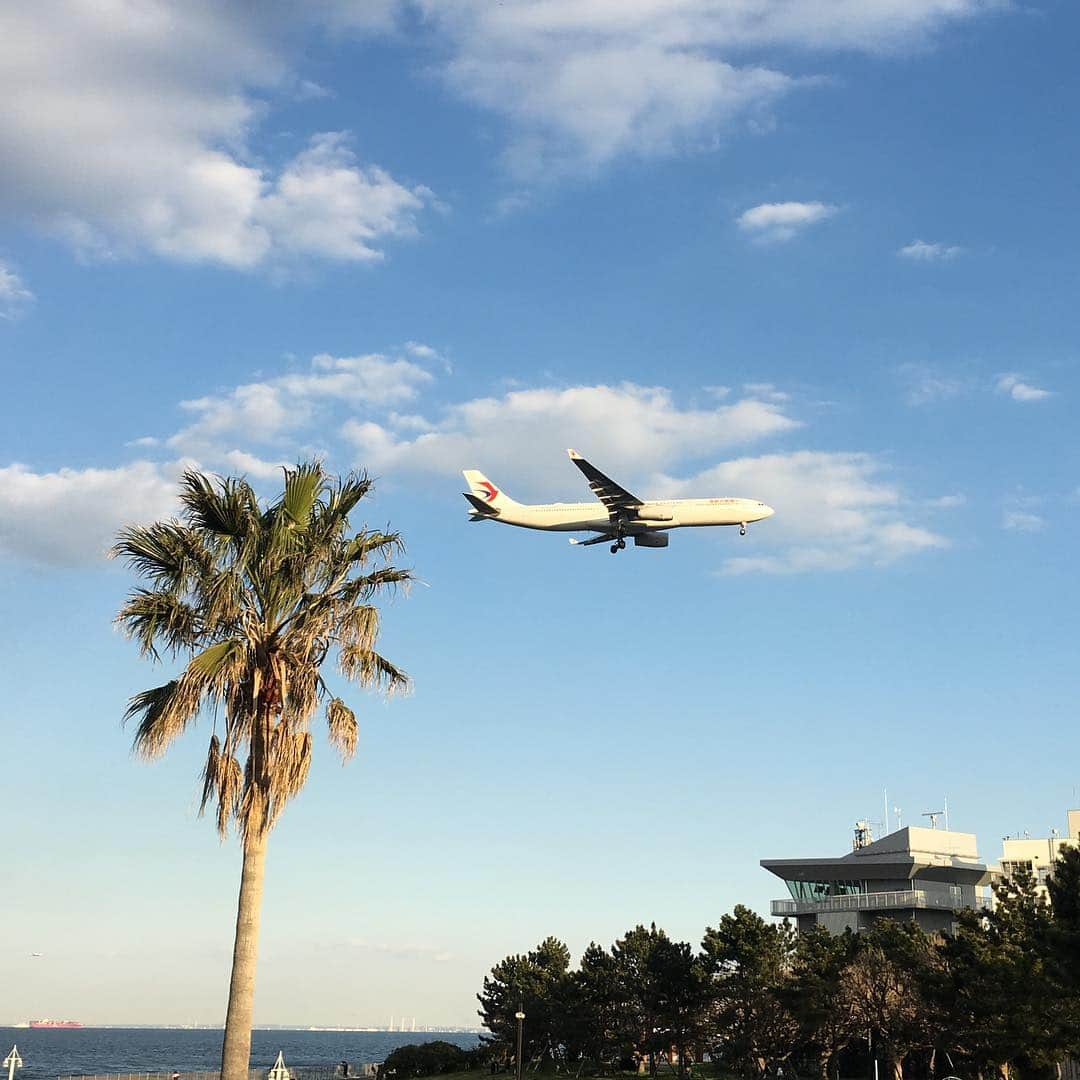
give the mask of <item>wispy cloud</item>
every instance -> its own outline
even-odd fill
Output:
[[[898,375],[905,388],[904,397],[907,404],[914,406],[923,406],[935,404],[958,397],[971,389],[971,379],[951,373],[943,372],[925,364],[908,363],[900,365],[897,371]]]
[[[34,301],[34,295],[11,266],[0,260],[0,319],[13,320],[21,316]]]
[[[1028,511],[1014,509],[1004,511],[1003,515],[1002,524],[1005,529],[1030,533],[1042,531],[1046,526],[1046,519],[1038,514]]]
[[[949,494],[927,500],[925,504],[928,507],[934,509],[954,509],[966,504],[967,500],[963,494]]]
[[[1053,396],[1053,392],[1033,385],[1027,382],[1019,375],[1015,373],[1007,373],[999,376],[995,383],[995,387],[998,392],[1006,395],[1018,402],[1027,403],[1044,400]]]
[[[948,261],[952,260],[963,254],[965,249],[959,246],[936,242],[929,242],[917,239],[902,247],[896,252],[897,256],[909,261],[926,263]]]
[[[411,400],[434,376],[415,359],[377,354],[343,357],[320,354],[312,358],[307,370],[292,372],[261,381],[243,384],[223,392],[181,402],[181,407],[196,419],[168,439],[166,444],[179,452],[220,458],[234,440],[265,445],[309,429],[321,405],[329,403],[359,409],[395,406]],[[428,347],[412,341],[406,351],[412,356],[428,359]]]
[[[735,220],[739,228],[758,242],[775,243],[791,240],[802,231],[835,215],[838,210],[837,206],[820,202],[794,202],[760,204],[745,211]]]
[[[440,963],[448,962],[454,959],[453,953],[441,947],[409,942],[402,943],[382,942],[370,942],[365,939],[352,938],[347,941],[348,947],[356,950],[380,953],[404,959],[425,959]]]

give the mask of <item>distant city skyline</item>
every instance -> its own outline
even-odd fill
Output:
[[[120,524],[172,514],[178,473],[191,464],[273,487],[281,464],[316,454],[335,472],[365,468],[378,479],[368,521],[401,530],[419,583],[383,611],[382,645],[414,677],[413,695],[386,703],[343,690],[361,722],[357,759],[343,769],[319,732],[308,786],[279,822],[269,849],[255,1023],[385,1023],[393,1012],[467,1028],[490,966],[554,933],[574,955],[652,921],[692,944],[738,902],[767,915],[775,886],[757,861],[771,852],[841,851],[854,821],[900,806],[910,824],[947,794],[952,828],[976,833],[988,859],[1006,833],[1044,833],[1078,797],[1080,447],[1074,431],[1080,380],[1076,317],[1077,6],[1060,2],[742,3],[333,0],[306,8],[163,0],[92,6],[44,0],[0,15],[0,67],[9,105],[0,117],[0,628],[3,745],[0,1018],[217,1024],[223,1019],[239,870],[239,846],[196,817],[209,721],[159,763],[135,762],[120,722],[128,696],[175,672],[140,660],[111,623],[133,578],[103,556]],[[747,497],[777,511],[748,529],[680,530],[666,550],[573,549],[563,538],[468,523],[460,469],[477,469],[524,501],[584,498],[569,446],[643,498]]]

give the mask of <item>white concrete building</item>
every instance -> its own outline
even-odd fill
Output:
[[[1026,866],[1035,878],[1040,894],[1049,899],[1046,881],[1052,870],[1053,864],[1059,857],[1064,848],[1080,845],[1080,808],[1067,811],[1067,826],[1064,834],[1059,834],[1054,829],[1049,837],[1033,838],[1027,835],[1003,838],[1003,850],[1000,862],[1000,874],[1006,877],[1013,875],[1022,866]]]

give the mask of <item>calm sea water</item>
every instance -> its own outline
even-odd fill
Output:
[[[194,1030],[95,1028],[59,1030],[0,1028],[0,1059],[16,1044],[26,1065],[16,1073],[16,1080],[44,1080],[61,1076],[137,1072],[191,1071],[219,1069],[222,1034],[221,1030]],[[477,1036],[463,1033],[317,1032],[298,1030],[253,1031],[252,1067],[271,1066],[281,1050],[288,1065],[329,1065],[344,1060],[356,1063],[382,1061],[392,1049],[401,1045],[441,1039],[466,1047],[476,1046]]]

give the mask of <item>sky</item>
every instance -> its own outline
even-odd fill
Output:
[[[579,953],[650,920],[691,943],[738,902],[765,913],[782,888],[758,860],[844,853],[856,818],[919,823],[947,797],[953,828],[975,832],[989,861],[1007,833],[1047,834],[1079,800],[1076,529],[1080,521],[1077,315],[1078,8],[1062,0],[328,0],[305,5],[156,0],[2,2],[0,13],[0,576],[3,757],[0,1022],[67,1015],[87,1023],[220,1022],[224,1010],[240,852],[196,812],[205,730],[150,765],[134,759],[120,720],[128,697],[163,678],[111,625],[133,578],[103,555],[120,525],[169,516],[184,467],[247,476],[269,497],[285,464],[310,456],[378,477],[364,521],[401,530],[418,584],[387,606],[381,648],[414,678],[412,695],[387,702],[350,690],[362,724],[358,756],[346,768],[320,743],[308,785],[274,830],[268,861],[256,1022],[305,1024],[471,1024],[484,972],[553,933]],[[460,469],[479,468],[519,501],[588,498],[564,450],[573,447],[638,495],[761,498],[777,513],[751,528],[676,531],[667,550],[572,549],[564,537],[467,523]]]

